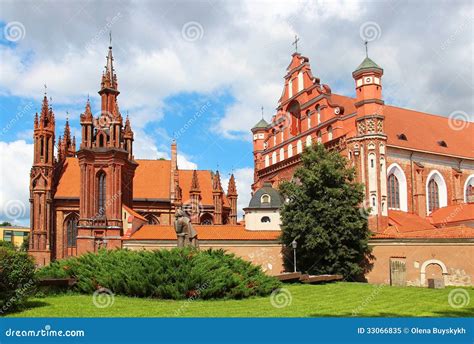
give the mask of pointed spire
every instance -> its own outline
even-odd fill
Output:
[[[216,192],[222,192],[222,188],[221,183],[219,171],[217,170],[213,177],[213,191]]]
[[[68,118],[67,116],[66,120],[63,137],[65,147],[67,148],[70,145],[71,141],[71,136],[69,122]]]
[[[36,129],[38,126],[38,121],[39,121],[38,117],[38,113],[36,112],[34,120],[34,128]]]
[[[229,180],[227,194],[229,196],[236,196],[237,194],[237,190],[234,176],[232,173],[231,176]]]
[[[116,76],[114,73],[113,61],[114,61],[112,50],[111,39],[111,32],[110,35],[110,43],[107,58],[105,69],[105,70],[102,77],[102,88],[109,88],[116,89],[117,87]]]
[[[196,169],[195,171],[194,169],[192,177],[191,187],[190,191],[193,192],[200,192],[200,188],[198,176]]]

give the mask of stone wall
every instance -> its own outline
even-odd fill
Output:
[[[426,286],[429,278],[443,279],[445,285],[460,286],[472,286],[474,281],[474,266],[472,263],[474,260],[474,242],[466,240],[462,242],[448,241],[443,242],[425,239],[425,242],[408,241],[384,240],[372,241],[374,259],[372,271],[365,275],[369,283],[382,284],[390,284],[390,263],[391,259],[396,259],[399,261],[404,261],[406,265],[406,285],[411,286]]]

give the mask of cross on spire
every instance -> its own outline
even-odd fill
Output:
[[[44,84],[44,89],[45,91],[44,92],[45,97],[47,93],[47,86],[48,85]]]
[[[368,57],[368,43],[367,39],[364,43],[366,52],[366,57]]]
[[[296,34],[295,37],[295,41],[291,44],[295,46],[295,51],[296,53],[298,52],[297,48],[298,50],[298,41],[300,40]]]
[[[264,108],[265,107],[261,106],[261,111],[262,119],[264,119]]]
[[[109,45],[111,48],[112,44],[112,34],[110,29],[109,34]]]

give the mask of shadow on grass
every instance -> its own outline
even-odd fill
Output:
[[[18,314],[31,309],[49,306],[52,304],[43,301],[37,300],[33,300],[35,301],[26,301],[22,306],[17,309],[10,311],[4,314],[7,315]]]
[[[445,317],[453,318],[462,317],[474,317],[474,311],[473,307],[468,309],[451,310],[439,311],[432,311],[433,314],[428,316],[424,315],[403,314],[395,313],[381,312],[377,314],[371,314],[357,313],[355,316],[353,313],[347,312],[336,314],[321,314],[323,313],[309,315],[312,317],[331,317],[338,318],[367,317],[371,318],[380,317],[385,317],[389,318],[396,317],[430,317],[428,318]]]

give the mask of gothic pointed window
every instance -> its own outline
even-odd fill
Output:
[[[78,231],[77,227],[78,221],[77,216],[73,215],[68,218],[66,222],[66,227],[67,247],[76,247],[77,243],[77,237]]]
[[[328,141],[332,140],[333,138],[333,131],[332,126],[329,126],[327,130],[328,136]]]
[[[97,195],[98,205],[97,212],[98,210],[98,215],[101,217],[105,215],[106,199],[106,175],[103,171],[98,174],[98,190]]]
[[[392,209],[400,209],[400,185],[397,177],[393,174],[390,174],[388,178],[388,207]]]
[[[439,196],[439,188],[437,182],[433,179],[432,178],[428,184],[428,204],[429,212],[431,212],[439,208],[440,207]]]

